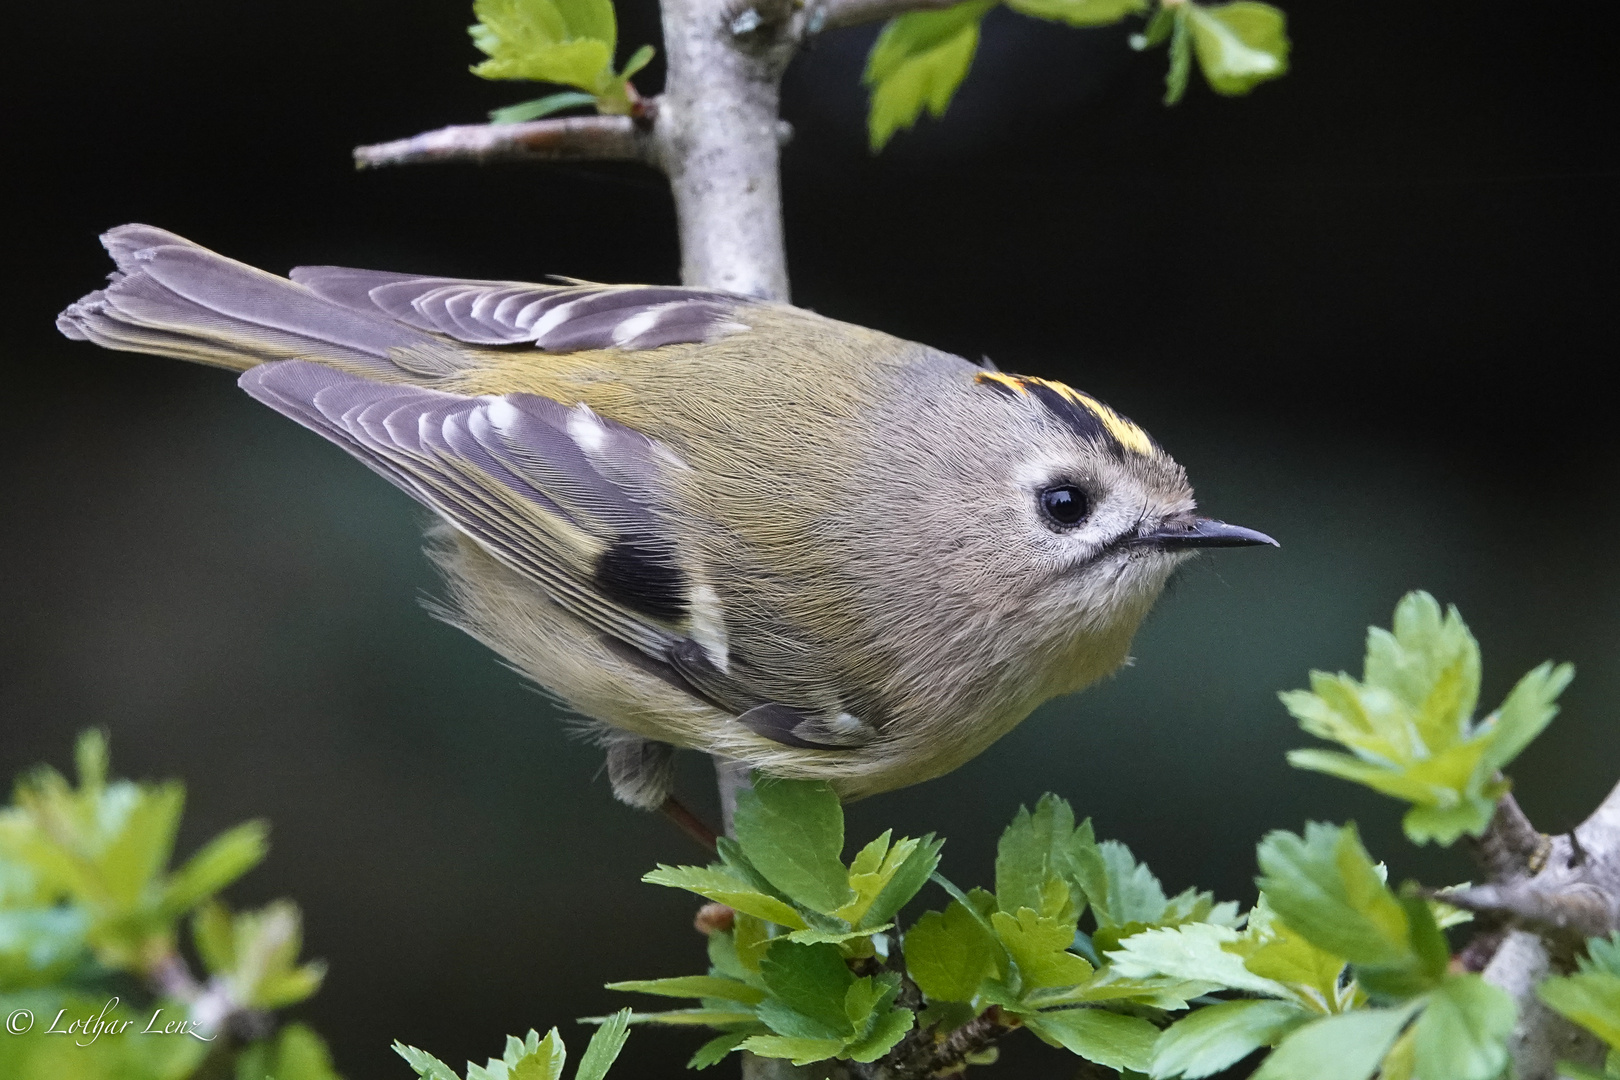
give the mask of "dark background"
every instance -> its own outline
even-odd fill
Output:
[[[784,161],[788,243],[797,301],[826,312],[1087,388],[1140,421],[1183,461],[1210,512],[1275,533],[1283,550],[1218,553],[1188,570],[1138,640],[1136,665],[1082,698],[1052,703],[980,759],[948,778],[851,808],[852,840],[891,825],[950,836],[944,870],[963,884],[988,880],[995,836],[1018,804],[1055,789],[1149,861],[1172,890],[1195,884],[1252,900],[1253,844],[1265,829],[1354,816],[1395,873],[1439,883],[1468,875],[1463,857],[1405,845],[1395,803],[1285,766],[1282,750],[1307,743],[1273,697],[1315,667],[1359,669],[1362,632],[1414,586],[1459,604],[1485,647],[1487,706],[1544,657],[1577,662],[1565,713],[1514,769],[1524,805],[1550,831],[1576,823],[1619,776],[1615,412],[1599,377],[1615,356],[1617,23],[1575,7],[1289,3],[1295,72],[1244,100],[1217,99],[1199,81],[1179,108],[1160,105],[1164,56],[1132,54],[1121,31],[1072,32],[998,11],[952,114],[868,157],[858,76],[871,31],[830,34],[788,74],[784,110],[799,132]],[[15,9],[4,102],[11,193],[6,216],[0,657],[0,776],[45,759],[66,767],[75,731],[105,724],[120,772],[186,778],[192,792],[182,850],[252,815],[275,822],[273,856],[232,893],[242,904],[290,894],[307,910],[309,953],[332,962],[327,987],[303,1011],[329,1038],[351,1080],[403,1076],[387,1044],[397,1036],[453,1060],[496,1052],[505,1033],[558,1024],[618,1007],[604,980],[694,972],[702,963],[689,897],[636,883],[650,865],[697,854],[662,821],[613,804],[596,753],[571,740],[549,707],[483,649],[418,609],[434,578],[419,551],[420,510],[341,452],[248,400],[222,372],[63,342],[51,319],[109,269],[95,234],[125,220],[152,222],[279,273],[300,261],[515,279],[557,273],[611,281],[674,281],[678,263],[669,197],[655,176],[617,168],[444,167],[355,174],[349,148],[460,121],[540,91],[473,79],[464,2],[172,1]],[[675,1076],[697,1037],[650,1030],[631,1040],[626,1075]],[[622,7],[622,52],[656,38],[655,11],[641,0]],[[1005,1074],[1066,1076],[1064,1060],[1027,1046]],[[702,761],[683,780],[699,805],[712,797]]]

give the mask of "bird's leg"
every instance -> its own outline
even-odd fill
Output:
[[[659,810],[685,833],[712,853],[717,852],[717,834],[674,796],[670,794],[660,806]]]

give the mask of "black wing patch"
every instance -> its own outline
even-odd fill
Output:
[[[750,298],[709,290],[659,286],[616,286],[587,283],[548,284],[432,277],[338,267],[296,267],[289,276],[319,297],[353,311],[385,315],[409,327],[441,334],[466,343],[493,346],[530,343],[547,352],[566,352],[593,349],[648,349],[670,344],[709,342],[745,327],[733,316]]]
[[[580,407],[570,409],[550,399],[526,394],[472,397],[406,385],[377,383],[310,362],[288,361],[254,367],[239,380],[247,393],[334,441],[475,540],[499,560],[536,583],[574,615],[656,657],[681,637],[666,616],[676,613],[672,591],[680,588],[678,573],[667,572],[658,580],[662,591],[642,590],[643,607],[624,603],[635,592],[613,576],[615,547],[650,552],[671,551],[658,506],[664,469],[685,467],[649,438]]]

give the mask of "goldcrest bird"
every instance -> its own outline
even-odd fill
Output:
[[[247,394],[333,441],[435,512],[447,525],[430,549],[448,583],[441,613],[585,717],[605,750],[615,795],[635,807],[658,808],[671,791],[673,747],[693,748],[782,776],[827,780],[847,799],[940,777],[978,754],[1049,698],[1081,689],[1121,666],[1136,630],[1177,566],[1200,548],[1276,543],[1262,533],[1199,516],[1183,469],[1138,426],[1086,394],[1053,381],[1001,373],[931,348],[785,305],[701,288],[465,280],[331,267],[298,267],[287,280],[230,260],[161,229],[126,224],[101,238],[118,266],[109,285],[68,307],[57,323],[67,337],[235,369]]]

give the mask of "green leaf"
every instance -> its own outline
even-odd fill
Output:
[[[1569,976],[1549,978],[1536,987],[1538,996],[1554,1011],[1598,1036],[1612,1049],[1620,1049],[1620,976],[1606,971],[1582,971]]]
[[[709,998],[734,1001],[749,1005],[756,1004],[766,996],[762,990],[735,979],[710,976],[684,976],[650,980],[623,981],[606,984],[606,989],[670,997]]]
[[[178,916],[217,893],[264,860],[268,850],[268,823],[261,821],[251,821],[237,826],[216,837],[197,852],[164,883],[162,905],[163,909]]]
[[[143,787],[121,830],[95,859],[107,897],[121,908],[135,907],[167,865],[171,856],[184,802],[184,787],[174,781]]]
[[[628,1020],[630,1024],[647,1023],[678,1026],[706,1026],[725,1028],[740,1024],[752,1024],[758,1019],[752,1011],[703,1008],[694,1008],[653,1012],[633,1012]],[[580,1022],[607,1023],[612,1017],[582,1017]]]
[[[1094,854],[1082,850],[1082,865],[1087,867],[1084,887],[1099,928],[1125,927],[1131,924],[1154,925],[1164,916],[1168,903],[1163,888],[1146,864],[1138,864],[1127,846],[1117,841],[1109,840],[1095,844]],[[1100,867],[1104,885],[1099,886],[1097,875]],[[1105,935],[1097,935],[1101,941]]]
[[[1476,974],[1447,977],[1429,997],[1429,1003],[1414,1026],[1414,1043],[1416,1076],[1449,1080],[1496,1080],[1508,1065],[1507,1040],[1514,1027],[1517,1012],[1508,993],[1485,982]]]
[[[596,95],[575,91],[565,91],[544,96],[540,98],[490,111],[488,115],[492,123],[499,125],[532,121],[566,109],[596,105]]]
[[[246,1048],[236,1064],[236,1080],[341,1080],[336,1070],[329,1050],[319,1035],[306,1025],[297,1022],[283,1026],[273,1039],[259,1042]]]
[[[1438,603],[1426,593],[1411,593],[1396,608],[1393,631],[1369,630],[1363,682],[1344,674],[1311,673],[1311,690],[1286,693],[1281,698],[1308,733],[1342,744],[1351,754],[1302,749],[1289,754],[1291,764],[1347,779],[1412,804],[1402,823],[1408,837],[1419,844],[1431,840],[1448,845],[1464,834],[1482,835],[1507,784],[1497,775],[1556,715],[1555,699],[1572,677],[1572,669],[1544,664],[1521,680],[1499,711],[1476,725],[1471,719],[1479,698],[1480,662],[1478,646],[1454,607],[1443,615]]]
[[[858,927],[869,930],[879,925],[892,921],[906,903],[912,899],[928,880],[938,866],[941,851],[945,841],[929,834],[914,842],[916,846],[893,870],[884,885],[859,919]],[[884,865],[885,871],[893,855],[892,851]]]
[[[790,1059],[794,1065],[805,1065],[835,1057],[845,1047],[841,1039],[821,1039],[755,1035],[748,1038],[741,1044],[741,1049],[761,1057]]]
[[[467,1080],[560,1080],[566,1061],[566,1049],[556,1028],[552,1028],[542,1041],[532,1028],[526,1041],[509,1035],[501,1064],[505,1066],[504,1073],[497,1071],[495,1059],[490,1061],[483,1075],[469,1064]],[[608,1020],[604,1026],[611,1026],[624,1023],[624,1014],[620,1013]]]
[[[571,85],[598,96],[614,81],[612,63],[616,42],[616,23],[611,0],[474,0],[474,11],[479,22],[469,29],[475,45],[491,58],[473,68],[474,73],[487,79],[523,79]]]
[[[1192,61],[1192,37],[1186,12],[1188,4],[1180,4],[1174,10],[1170,24],[1169,63],[1166,76],[1164,104],[1172,107],[1184,97],[1189,81]]]
[[[1075,929],[1073,922],[1044,916],[1028,908],[1020,908],[1014,915],[1001,910],[992,913],[991,920],[998,938],[1017,967],[1024,992],[1034,989],[1077,985],[1086,981],[1093,973],[1093,966],[1084,959],[1065,950],[1074,941]]]
[[[1228,927],[1193,922],[1182,927],[1147,930],[1124,939],[1119,950],[1107,954],[1114,972],[1125,978],[1144,978],[1161,975],[1187,981],[1209,982],[1221,987],[1278,997],[1287,996],[1285,988],[1274,980],[1253,974],[1238,954],[1224,950],[1223,946],[1239,941],[1240,933]]]
[[[687,1069],[701,1070],[718,1063],[750,1037],[750,1032],[743,1031],[724,1033],[703,1044],[687,1063]]]
[[[424,1051],[402,1043],[396,1040],[392,1047],[396,1053],[406,1061],[422,1080],[461,1080],[458,1074],[442,1061]]]
[[[869,1033],[863,1038],[852,1042],[841,1055],[858,1062],[867,1063],[873,1062],[887,1054],[914,1027],[915,1015],[910,1009],[890,1009],[878,1016]]]
[[[1543,731],[1559,711],[1556,701],[1575,676],[1573,665],[1566,663],[1555,666],[1549,661],[1542,664],[1521,678],[1499,708],[1494,718],[1494,725],[1484,763],[1488,768],[1499,769],[1506,767]]]
[[[1041,797],[1033,814],[1022,806],[998,842],[995,872],[997,905],[1001,911],[1012,913],[1024,908],[1042,912],[1049,882],[1055,878],[1071,884],[1077,908],[1084,906],[1086,869],[1090,870],[1094,882],[1106,882],[1106,869],[1094,855],[1096,845],[1090,820],[1076,826],[1072,810],[1067,802],[1049,793]]]
[[[931,1001],[969,1002],[975,997],[982,981],[997,973],[997,950],[995,938],[963,903],[954,900],[943,912],[928,912],[904,935],[903,948],[908,974]]]
[[[631,1010],[625,1009],[616,1014],[613,1019],[600,1027],[593,1035],[582,1057],[576,1073],[576,1080],[603,1080],[627,1041]]]
[[[1341,976],[1346,966],[1345,958],[1314,945],[1276,916],[1266,895],[1262,891],[1240,939],[1222,948],[1241,956],[1249,971],[1259,977],[1272,980],[1288,988],[1291,998],[1318,1012],[1342,1011],[1349,1003],[1344,1000]]]
[[[1420,1003],[1412,1003],[1398,1009],[1363,1009],[1317,1019],[1291,1032],[1252,1076],[1251,1080],[1365,1080],[1372,1076]]]
[[[1147,11],[1146,0],[1008,0],[1008,6],[1022,14],[1036,18],[1065,23],[1074,26],[1097,26],[1115,23],[1128,16]]]
[[[772,943],[761,965],[760,974],[772,997],[757,1008],[759,1018],[780,1034],[790,1034],[778,1025],[785,1019],[779,1011],[782,1006],[824,1028],[814,1038],[845,1037],[854,1031],[843,1006],[849,989],[856,980],[845,963],[838,948],[830,944],[801,945],[779,939]]]
[[[619,74],[620,79],[627,80],[639,72],[649,64],[656,54],[656,50],[653,46],[645,44],[635,51],[627,60]]]
[[[1156,1080],[1179,1077],[1194,1080],[1212,1075],[1234,1065],[1260,1047],[1273,1045],[1310,1016],[1297,1005],[1283,1001],[1251,999],[1224,1002],[1198,1009],[1163,1031],[1155,1045],[1150,1076]]]
[[[1277,915],[1312,944],[1356,963],[1373,967],[1395,966],[1412,961],[1407,913],[1385,884],[1363,847],[1353,823],[1342,827],[1308,822],[1304,837],[1284,831],[1273,831],[1259,844],[1260,886]]]
[[[1608,938],[1589,938],[1586,943],[1586,955],[1577,957],[1577,963],[1580,971],[1606,973],[1620,977],[1620,931],[1616,931]]]
[[[868,126],[872,152],[881,150],[897,130],[913,126],[925,107],[937,118],[943,115],[970,66],[978,43],[980,22],[996,0],[972,0],[943,10],[909,12],[891,20],[881,31],[868,56],[862,82],[871,92]]]
[[[687,866],[673,867],[662,865],[642,877],[643,882],[690,891],[766,921],[794,929],[805,929],[807,925],[803,917],[787,903],[758,891],[732,874],[729,869],[715,867],[703,868]]]
[[[748,860],[777,890],[814,911],[831,914],[854,898],[841,857],[844,840],[843,812],[837,796],[826,782],[791,781],[758,776],[753,787],[740,792],[734,821],[737,840]]]
[[[1086,1060],[1115,1069],[1147,1072],[1151,1065],[1154,1047],[1160,1032],[1150,1022],[1137,1017],[1125,1016],[1096,1009],[1082,1008],[1039,1013],[1025,1018],[1026,1026]]]

